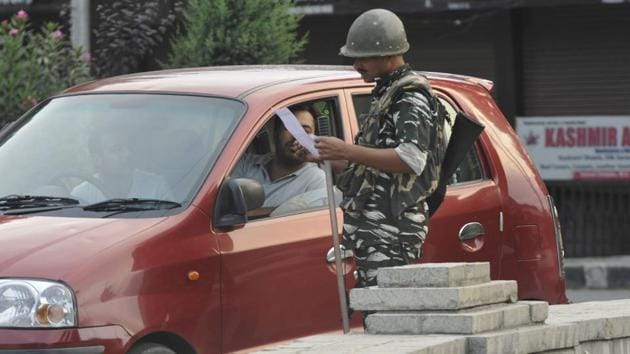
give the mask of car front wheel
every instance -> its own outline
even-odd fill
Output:
[[[173,350],[163,345],[154,343],[142,343],[133,347],[127,354],[177,354]]]

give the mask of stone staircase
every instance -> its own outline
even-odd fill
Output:
[[[439,334],[464,335],[468,336],[468,353],[496,353],[537,352],[576,346],[575,329],[568,326],[556,326],[552,328],[542,325],[548,316],[548,303],[540,301],[517,301],[517,285],[515,281],[490,281],[489,263],[434,263],[380,269],[378,275],[378,286],[366,289],[353,289],[350,294],[350,305],[354,310],[375,311],[366,318],[366,332],[370,334],[404,334],[427,335]]]
[[[544,322],[547,317],[548,307],[547,302],[517,302],[517,285],[515,281],[490,281],[489,263],[437,263],[435,264],[413,265],[401,267],[380,269],[378,275],[378,287],[352,290],[350,294],[350,306],[356,310],[377,311],[366,318],[366,329],[369,334],[476,334]]]

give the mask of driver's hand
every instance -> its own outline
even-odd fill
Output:
[[[305,148],[300,144],[296,141],[294,141],[289,147],[289,151],[298,159],[302,161],[307,161],[305,157],[309,154],[307,149]]]

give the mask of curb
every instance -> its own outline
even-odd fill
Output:
[[[613,256],[615,257],[591,258],[569,258],[565,260],[565,265],[566,287],[569,289],[630,289],[630,256]]]

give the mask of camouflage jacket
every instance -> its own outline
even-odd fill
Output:
[[[410,142],[414,144],[423,152],[427,152],[427,160],[423,171],[419,176],[412,173],[387,173],[368,166],[352,163],[340,176],[338,185],[345,195],[341,207],[347,211],[376,210],[398,218],[406,209],[419,206],[437,188],[440,172],[440,165],[446,148],[443,139],[443,122],[439,122],[438,109],[443,109],[431,89],[426,78],[413,72],[407,64],[379,81],[372,94],[373,98],[369,113],[360,119],[360,129],[356,143],[365,146],[379,148],[395,148],[400,144]]]

